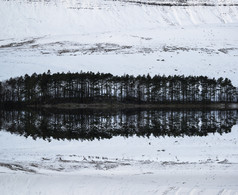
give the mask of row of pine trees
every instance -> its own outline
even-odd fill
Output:
[[[0,83],[0,102],[3,103],[9,102],[33,104],[58,103],[74,102],[78,103],[119,102],[130,103],[201,103],[230,102],[238,102],[238,96],[237,89],[233,86],[230,80],[226,78],[212,79],[205,76],[164,76],[156,75],[152,77],[149,75],[140,75],[136,77],[131,75],[115,76],[109,74],[88,72],[72,73],[61,73],[51,74],[49,70],[48,73],[27,75],[10,79]]]

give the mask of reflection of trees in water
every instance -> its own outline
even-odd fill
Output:
[[[110,138],[118,135],[127,137],[135,135],[140,136],[147,136],[154,135],[155,137],[164,136],[205,136],[209,133],[227,133],[231,131],[232,126],[236,124],[238,114],[236,110],[218,111],[213,111],[169,110],[126,110],[114,111],[82,110],[75,111],[46,112],[44,111],[37,112],[31,111],[0,111],[0,128],[16,134],[24,135],[25,137],[32,136],[34,139],[39,138],[48,139],[52,138],[57,139],[85,139],[90,140],[97,139]]]

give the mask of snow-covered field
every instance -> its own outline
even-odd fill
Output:
[[[132,138],[115,137],[109,140],[93,141],[59,141],[53,140],[50,142],[39,140],[35,141],[30,138],[26,138],[18,136],[2,131],[0,133],[0,188],[1,194],[115,194],[227,194],[238,194],[238,188],[237,182],[238,176],[238,127],[236,124],[230,133],[222,135],[214,134],[204,137],[186,137],[181,138],[165,137],[156,138],[154,137],[146,138],[130,137]]]
[[[132,74],[165,74],[206,75],[212,77],[229,77],[235,85],[238,85],[238,78],[236,80],[238,52],[238,38],[237,34],[238,24],[238,6],[232,6],[189,6],[185,7],[179,6],[157,6],[141,5],[117,1],[94,0],[68,1],[21,1],[0,1],[0,63],[1,69],[0,76],[1,80],[20,75],[45,72],[49,69],[53,72],[83,71],[108,72],[121,75],[125,73]]]
[[[229,6],[160,6],[122,1],[100,0],[31,1],[23,0],[16,1],[12,0],[8,1],[0,0],[0,80],[19,75],[45,72],[49,69],[53,72],[97,71],[108,72],[119,75],[126,74],[165,74],[206,75],[210,77],[227,77],[231,79],[234,85],[238,86],[237,72],[238,50],[238,7],[230,5],[238,1],[212,1],[217,4],[226,2]],[[116,137],[110,140],[94,141],[54,141],[50,142],[40,140],[34,141],[30,138],[26,139],[3,131],[0,132],[0,194],[131,194],[238,194],[238,126],[234,126],[231,133],[220,136],[216,134],[205,137],[163,138],[128,138]]]

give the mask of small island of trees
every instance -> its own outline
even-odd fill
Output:
[[[31,76],[27,75],[9,79],[0,83],[0,106],[17,104],[20,105],[40,105],[49,104],[72,103],[96,103],[107,102],[114,103],[147,104],[183,104],[200,103],[204,104],[219,103],[237,103],[238,97],[237,88],[233,86],[230,80],[226,78],[209,78],[205,76],[176,76],[164,76],[156,75],[152,77],[149,75],[140,75],[136,77],[132,75],[114,76],[108,73],[95,73],[91,72],[69,73],[59,73],[51,74],[49,70],[47,73],[39,74],[34,73]]]

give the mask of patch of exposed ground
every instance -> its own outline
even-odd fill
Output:
[[[31,45],[35,43],[36,43],[37,40],[41,38],[33,38],[31,39],[25,39],[21,41],[14,41],[13,40],[13,39],[0,40],[3,41],[12,41],[14,42],[12,42],[5,44],[0,45],[0,49],[11,48],[19,48]]]
[[[87,44],[83,44],[75,42],[71,42],[67,41],[59,42],[60,41],[54,42],[41,44],[36,42],[36,38],[31,40],[24,41],[18,42],[14,42],[3,45],[0,45],[0,49],[4,49],[15,48],[18,50],[29,51],[33,51],[38,50],[42,54],[54,54],[59,56],[66,55],[89,55],[96,54],[94,55],[101,54],[128,54],[143,53],[147,54],[157,52],[187,52],[194,51],[202,53],[211,54],[217,54],[222,53],[227,54],[232,51],[237,51],[238,49],[234,47],[228,48],[224,48],[214,49],[208,48],[190,47],[172,46],[166,45],[158,47],[144,47],[128,45],[121,45],[114,43],[105,43]],[[145,37],[138,37],[141,39],[149,41],[151,40],[151,38]]]
[[[15,164],[1,163],[0,162],[0,167],[4,167],[14,171],[19,171],[30,172],[35,173],[36,171],[27,167],[21,166],[23,165]]]
[[[126,3],[128,3],[140,5],[159,6],[170,6],[168,7],[175,6],[186,6],[184,7],[191,6],[207,6],[211,7],[218,6],[238,6],[238,4],[236,3],[222,3],[206,2],[194,2],[190,1],[190,2],[185,0],[181,0],[168,2],[162,1],[154,1],[136,0],[109,0],[112,1],[116,1]]]
[[[78,42],[64,41],[60,41],[41,43],[41,38],[33,38],[26,40],[18,41],[9,40],[13,42],[6,41],[9,43],[0,45],[0,50],[4,51],[4,49],[7,49],[7,53],[11,48],[14,53],[14,50],[26,52],[33,52],[37,51],[42,55],[47,55],[51,54],[59,56],[63,56],[68,55],[68,56],[87,55],[95,55],[104,54],[102,55],[111,54],[136,54],[140,53],[144,54],[148,54],[156,52],[191,52],[191,51],[200,53],[211,54],[216,54],[216,55],[221,53],[225,54],[229,54],[231,52],[238,51],[238,47],[227,47],[215,49],[206,47],[187,47],[172,45],[162,45],[154,47],[149,46],[131,45],[123,45],[115,43],[104,43],[86,44]],[[149,44],[152,40],[153,38],[147,37],[131,36],[142,40],[146,40]],[[7,40],[3,40],[4,42]]]
[[[162,45],[158,47],[150,47],[135,45],[136,46],[128,45],[122,45],[114,43],[107,43],[85,44],[77,42],[63,41],[58,41],[54,42],[44,43],[37,42],[37,39],[41,38],[35,38],[33,39],[20,41],[18,42],[12,42],[5,44],[0,45],[1,50],[12,48],[13,49],[22,50],[23,52],[36,51],[43,55],[52,54],[60,56],[67,55],[73,56],[80,55],[90,55],[105,54],[103,55],[110,54],[134,54],[139,53],[148,54],[156,52],[188,52],[193,51],[201,53],[212,54],[217,54],[222,53],[227,54],[232,51],[238,51],[238,48],[234,47],[214,49],[210,48],[189,47],[185,47],[173,45]],[[144,37],[132,36],[141,40],[150,41],[153,39],[149,37]]]
[[[167,45],[160,47],[143,47],[127,45],[122,45],[111,43],[99,43],[91,45],[89,44],[85,44],[66,42],[54,42],[56,43],[51,43],[44,45],[32,45],[31,48],[38,48],[41,52],[43,54],[50,54],[54,53],[57,55],[81,55],[104,54],[128,54],[143,53],[147,54],[157,52],[180,52],[178,51],[187,52],[194,51],[209,54],[218,54],[221,52],[227,54],[231,51],[238,50],[238,48],[223,48],[217,49],[203,48],[189,47],[171,46],[167,46]],[[150,40],[149,38],[145,38],[145,39]]]
[[[13,42],[5,45],[1,45],[0,48],[4,48],[15,47],[19,47],[24,46],[29,44],[33,44],[35,42],[34,38],[33,40],[24,41],[20,42]]]
[[[160,162],[149,160],[142,160],[124,159],[112,158],[110,159],[106,157],[92,156],[64,155],[58,155],[52,158],[44,158],[40,161],[28,162],[22,162],[21,164],[17,163],[0,163],[0,167],[4,167],[14,171],[21,171],[26,172],[37,173],[46,170],[61,172],[70,172],[79,170],[84,169],[106,170],[115,169],[119,167],[125,166],[132,167],[136,166],[141,167],[157,167],[162,169],[166,169],[172,166],[181,166],[185,165],[190,166],[205,165],[209,165],[213,166],[215,164],[222,166],[228,166],[237,163],[232,163],[225,159],[221,161],[214,160],[208,159],[204,161],[194,162],[187,162],[176,160],[178,161],[158,161]],[[151,174],[154,172],[146,172],[142,174]]]

